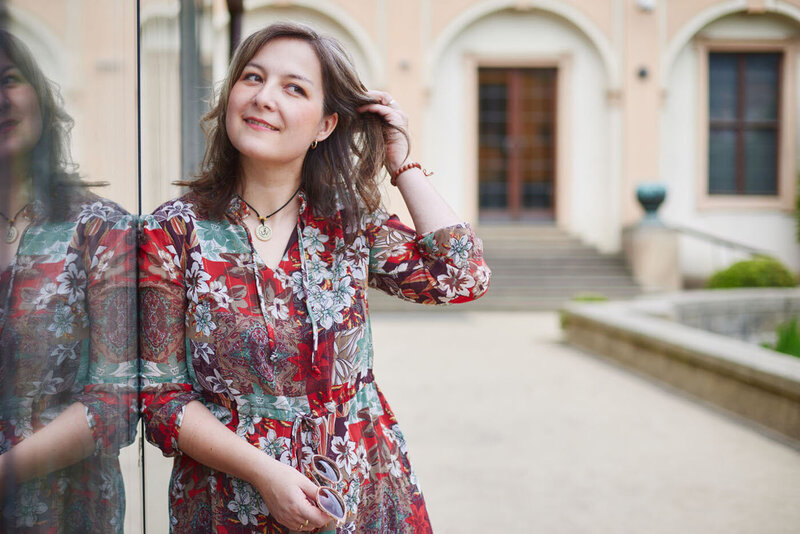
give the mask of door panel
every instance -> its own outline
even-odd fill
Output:
[[[506,220],[553,219],[554,213],[556,106],[556,90],[557,70],[553,68],[479,68],[479,203],[481,220]]]

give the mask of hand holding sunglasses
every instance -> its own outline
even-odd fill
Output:
[[[335,520],[338,526],[343,523],[346,515],[346,507],[343,499],[340,493],[332,487],[341,482],[342,478],[341,472],[336,464],[328,457],[317,454],[312,457],[310,464],[306,467],[305,472],[306,476],[316,483],[318,487],[316,494],[315,503],[319,509]]]

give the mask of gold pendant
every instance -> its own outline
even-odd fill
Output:
[[[9,226],[6,235],[6,244],[10,244],[15,242],[19,234],[19,233],[15,226],[11,225],[13,226]]]
[[[267,241],[271,239],[272,235],[272,229],[264,223],[262,223],[256,227],[255,233],[258,238],[262,241]]]

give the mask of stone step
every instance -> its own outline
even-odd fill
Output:
[[[614,300],[625,300],[641,294],[641,290],[632,277],[622,254],[603,254],[551,224],[526,226],[488,225],[478,227],[475,232],[483,241],[485,258],[493,273],[489,292],[479,300],[462,306],[421,306],[408,303],[373,290],[369,294],[370,309],[374,311],[468,310],[557,310],[577,295],[601,295]]]
[[[560,296],[566,299],[571,299],[577,295],[593,294],[602,295],[610,298],[618,296],[633,296],[641,293],[641,289],[637,286],[611,286],[601,287],[594,285],[589,285],[583,286],[579,285],[564,287],[534,287],[528,286],[524,287],[500,286],[495,286],[493,283],[490,287],[488,294],[493,297],[518,297],[533,298],[555,296]]]
[[[581,264],[573,263],[561,263],[555,262],[551,264],[539,264],[519,262],[490,262],[487,258],[487,263],[494,273],[499,276],[533,276],[537,277],[555,274],[569,273],[570,275],[581,274],[593,275],[602,274],[619,274],[629,276],[630,273],[627,267],[618,263],[585,263]]]
[[[531,296],[527,295],[493,295],[491,291],[476,301],[461,304],[438,306],[422,305],[401,300],[373,290],[368,297],[369,308],[371,312],[455,312],[488,311],[559,310],[573,300],[562,296],[542,295]],[[637,294],[606,296],[615,300],[628,300]]]

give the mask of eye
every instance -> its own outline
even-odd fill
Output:
[[[301,86],[292,83],[287,86],[287,90],[292,93],[302,96],[306,96],[307,94],[305,90]]]
[[[251,71],[243,73],[241,80],[245,81],[257,83],[263,82],[261,76],[257,73]]]
[[[3,74],[0,78],[0,83],[3,86],[11,86],[19,84],[24,83],[23,77],[18,72],[10,71]]]

